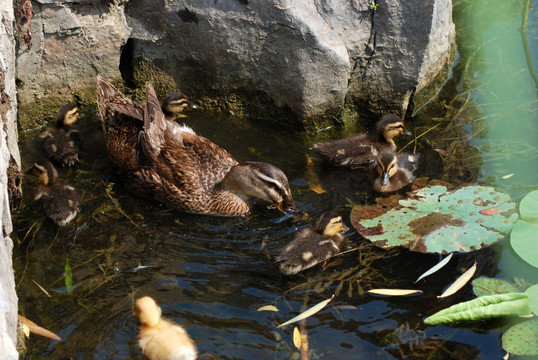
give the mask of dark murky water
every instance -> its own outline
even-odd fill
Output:
[[[60,169],[60,177],[77,187],[82,198],[82,211],[74,225],[59,230],[32,210],[33,183],[28,178],[24,186],[24,200],[21,210],[14,215],[15,233],[14,266],[20,305],[20,313],[59,334],[64,341],[56,342],[32,336],[28,343],[27,358],[119,359],[142,358],[136,345],[137,323],[132,316],[134,296],[151,295],[161,305],[164,315],[186,327],[202,353],[218,354],[221,359],[296,359],[300,357],[292,342],[292,326],[276,329],[277,325],[337,292],[329,306],[306,321],[311,359],[433,358],[438,359],[499,359],[504,355],[499,342],[504,323],[495,320],[455,326],[426,326],[421,322],[426,315],[472,297],[469,287],[447,300],[439,301],[436,296],[477,258],[479,265],[477,276],[521,277],[532,283],[538,278],[536,271],[518,262],[504,242],[494,248],[458,256],[439,274],[413,285],[415,278],[440,260],[437,256],[411,253],[405,250],[383,251],[371,246],[354,231],[348,233],[347,248],[357,250],[335,259],[327,269],[316,268],[300,276],[282,277],[274,263],[274,257],[299,229],[326,210],[337,210],[349,224],[350,203],[371,203],[375,197],[362,174],[341,169],[309,168],[305,159],[314,140],[342,136],[336,128],[316,137],[283,131],[272,126],[199,112],[194,113],[183,121],[230,152],[240,161],[251,160],[268,161],[280,167],[288,175],[299,209],[310,214],[310,219],[293,219],[260,203],[247,218],[224,218],[190,215],[127,194],[109,166],[100,128],[93,114],[88,114],[79,124],[86,140],[81,162],[76,169]],[[478,151],[466,142],[485,124],[477,119],[483,105],[466,101],[468,91],[464,61],[460,58],[453,75],[437,98],[406,122],[417,138],[407,145],[406,152],[415,150],[423,155],[422,175],[459,183],[467,181],[497,184],[489,175],[491,159],[484,155],[488,138],[483,136],[473,144]],[[420,288],[425,291],[423,296],[396,299],[376,298],[362,293],[372,287]],[[535,168],[505,189],[517,198],[536,185]],[[20,141],[25,169],[40,155],[31,133]],[[317,194],[309,189],[314,173],[328,193]],[[67,289],[64,274],[67,261],[71,267],[73,289]],[[439,153],[431,149],[451,150],[453,160],[442,162]],[[275,305],[279,312],[257,311],[261,306]],[[513,263],[525,271],[514,274],[508,270]],[[36,282],[50,292],[50,298],[37,287]],[[409,139],[399,139],[399,144],[404,147]],[[534,157],[517,158],[522,161],[533,161]],[[366,121],[357,126],[362,128],[371,122]]]

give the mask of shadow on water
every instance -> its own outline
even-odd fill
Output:
[[[308,307],[337,294],[327,308],[306,321],[311,359],[365,359],[424,358],[447,359],[500,358],[504,355],[500,345],[502,322],[494,320],[466,325],[425,327],[422,318],[448,306],[473,297],[469,287],[443,302],[435,297],[477,259],[478,275],[494,277],[508,272],[506,264],[518,263],[505,244],[458,256],[441,272],[414,285],[415,278],[439,261],[439,256],[413,253],[401,248],[385,251],[372,246],[353,230],[347,234],[346,249],[351,251],[301,275],[282,277],[273,259],[298,229],[306,226],[326,209],[340,212],[347,224],[352,203],[372,203],[376,195],[370,190],[364,174],[357,171],[327,168],[308,161],[312,144],[320,138],[339,138],[338,130],[317,136],[283,132],[273,126],[200,112],[181,120],[229,151],[240,161],[251,160],[268,161],[280,167],[288,176],[298,207],[310,216],[295,219],[259,203],[251,216],[243,218],[222,218],[184,214],[127,193],[109,166],[100,128],[94,114],[89,114],[78,124],[85,138],[80,164],[74,169],[59,169],[61,179],[76,186],[82,198],[82,211],[72,226],[58,229],[40,217],[31,204],[35,184],[30,178],[25,180],[23,205],[14,216],[14,266],[21,313],[62,336],[62,343],[31,336],[26,359],[44,358],[103,359],[143,358],[136,344],[137,324],[133,316],[133,297],[152,295],[163,308],[163,314],[186,327],[202,353],[218,354],[221,359],[299,359],[299,354],[292,344],[292,326],[276,329],[277,325],[296,315],[304,306]],[[490,127],[499,124],[489,119],[506,116],[497,108],[490,110],[477,94],[486,91],[479,74],[496,74],[495,70],[473,62],[481,56],[479,41],[471,37],[473,48],[467,42],[466,16],[486,13],[466,1],[455,1],[460,53],[451,78],[437,97],[405,124],[414,132],[414,140],[398,139],[399,146],[424,156],[420,175],[457,183],[478,182],[498,186],[518,197],[536,185],[535,173],[523,175],[498,164],[508,145],[518,143],[512,138],[499,145]],[[421,288],[425,294],[418,297],[391,299],[366,296],[364,291],[374,287]],[[21,141],[24,169],[41,155],[30,132]],[[527,168],[536,159],[533,142],[525,140],[525,149],[512,148]],[[70,262],[73,289],[66,287],[65,264]],[[523,129],[536,139],[536,123],[528,122]],[[536,107],[535,97],[520,107],[523,113]],[[327,191],[320,195],[309,188],[315,180]],[[515,172],[509,186],[502,186],[502,174]],[[514,274],[532,282],[532,271]],[[269,303],[280,311],[256,311]],[[493,156],[486,151],[500,147]],[[49,291],[48,297],[35,283]],[[374,120],[357,125],[365,128]],[[527,66],[519,63],[521,72]]]

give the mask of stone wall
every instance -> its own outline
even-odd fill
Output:
[[[57,106],[68,101],[91,102],[94,98],[95,75],[99,73],[108,78],[119,80],[120,76],[135,86],[148,79],[172,78],[171,86],[177,87],[199,103],[222,108],[235,106],[256,117],[279,118],[302,125],[324,118],[341,116],[343,109],[360,113],[381,113],[389,111],[404,114],[413,95],[429,85],[449,62],[454,41],[454,27],[451,17],[451,0],[386,0],[373,7],[370,1],[274,0],[162,0],[99,1],[37,0],[32,2],[35,15],[32,19],[31,48],[21,43],[17,55],[17,75],[19,82],[19,103],[28,110],[21,116],[23,127],[33,127],[53,117]],[[141,72],[136,66],[145,61]],[[149,68],[152,74],[143,73]]]
[[[18,323],[17,315],[18,311],[18,301],[15,291],[14,275],[12,265],[12,253],[13,243],[9,235],[12,231],[9,192],[8,185],[11,181],[8,177],[8,169],[12,163],[16,168],[20,167],[20,158],[17,143],[17,129],[16,118],[17,110],[15,80],[15,61],[14,16],[12,2],[8,0],[0,0],[0,117],[3,125],[0,130],[0,221],[2,232],[0,244],[0,353],[3,359],[18,359],[18,353],[16,349],[17,339],[16,335]]]

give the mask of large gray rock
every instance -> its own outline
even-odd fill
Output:
[[[51,95],[67,97],[93,85],[95,74],[100,73],[106,77],[118,77],[120,66],[126,79],[137,82],[132,69],[139,59],[147,60],[162,73],[170,75],[185,93],[208,103],[213,99],[238,99],[248,109],[250,104],[271,116],[286,114],[297,123],[330,115],[340,115],[344,107],[359,112],[405,112],[411,97],[433,81],[450,59],[454,36],[454,27],[451,17],[451,0],[385,0],[373,11],[368,1],[284,0],[134,0],[104,4],[79,1],[38,0],[34,7],[32,49],[28,50],[22,44],[18,56],[18,77],[23,85],[18,93],[21,105],[30,104]]]
[[[18,301],[15,291],[14,275],[12,265],[12,253],[13,243],[9,235],[12,230],[10,207],[8,169],[11,163],[20,168],[20,158],[17,143],[17,127],[16,118],[17,110],[15,80],[15,44],[13,24],[15,19],[11,0],[0,0],[0,116],[2,123],[0,130],[0,227],[2,231],[0,245],[0,352],[2,359],[18,359],[17,345]]]

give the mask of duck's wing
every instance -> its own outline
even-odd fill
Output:
[[[135,104],[123,94],[107,80],[101,76],[97,74],[97,98],[98,110],[101,121],[105,122],[107,119],[114,118],[120,115],[124,115],[130,118],[143,121],[143,109],[139,106]]]

